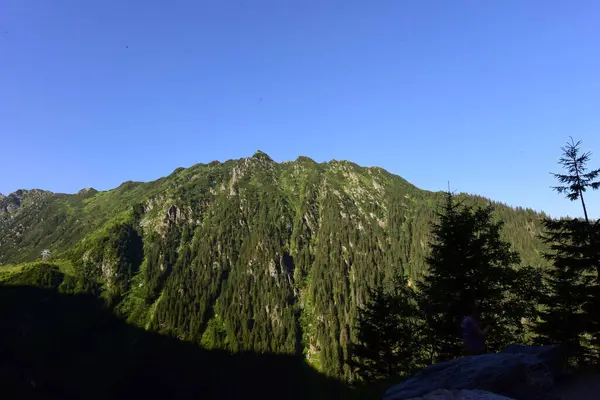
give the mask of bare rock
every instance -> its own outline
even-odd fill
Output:
[[[413,398],[409,400],[514,400],[514,399],[493,393],[481,390],[450,390],[440,389],[427,394],[421,397]]]
[[[536,346],[515,344],[511,344],[504,349],[501,353],[516,354],[527,354],[536,356],[541,361],[549,368],[555,378],[562,374],[565,370],[567,365],[567,361],[570,351],[568,345],[552,345]]]
[[[404,382],[389,389],[384,395],[383,400],[401,400],[417,398],[439,389],[454,390],[475,389],[487,391],[519,400],[549,400],[557,398],[553,376],[549,367],[535,355],[529,354],[521,354],[499,353],[465,357],[433,365],[424,369]]]

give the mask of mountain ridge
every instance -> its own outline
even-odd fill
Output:
[[[147,182],[126,181],[114,189],[73,194],[54,194],[40,190],[0,199],[0,264],[10,264],[11,275],[20,271],[15,264],[36,261],[44,248],[51,251],[51,259],[60,261],[65,278],[61,287],[66,293],[91,292],[105,299],[117,313],[135,325],[215,349],[303,354],[312,365],[331,376],[348,377],[350,373],[347,363],[358,309],[365,303],[370,288],[400,272],[413,281],[422,277],[428,252],[429,228],[443,199],[443,192],[424,191],[402,178],[377,167],[363,167],[348,161],[317,162],[305,156],[294,161],[278,163],[261,151],[251,157],[179,168],[163,178]],[[504,236],[521,255],[523,264],[543,267],[540,217],[534,210],[513,208],[481,197],[461,194],[458,201],[481,206],[492,205],[496,216],[505,222]],[[13,205],[8,212],[9,197]]]
[[[123,182],[115,188],[99,191],[90,187],[81,189],[75,193],[61,193],[38,188],[28,189],[19,189],[0,198],[0,227],[2,227],[3,219],[6,220],[6,215],[14,214],[21,206],[21,202],[25,201],[25,205],[29,202],[35,203],[40,201],[46,196],[55,196],[59,198],[70,198],[74,196],[85,198],[93,197],[98,194],[109,193],[142,185],[150,186],[161,182],[182,172],[200,168],[220,166],[236,163],[246,163],[250,160],[257,160],[279,166],[289,166],[306,164],[324,167],[347,166],[386,175],[401,182],[422,193],[427,193],[434,196],[443,192],[421,189],[398,175],[389,172],[381,167],[373,166],[362,166],[347,160],[339,160],[333,159],[329,161],[319,163],[306,156],[299,156],[293,161],[276,162],[265,152],[257,150],[253,156],[237,159],[232,159],[225,161],[212,161],[208,163],[197,163],[188,168],[178,167],[169,175],[148,181],[134,181],[128,180]],[[480,198],[499,206],[520,210],[522,207],[513,207],[501,202],[494,201],[481,196],[460,192],[459,196],[474,198]],[[533,212],[543,217],[545,214],[527,207],[522,209],[526,212]],[[4,262],[0,252],[0,263]],[[31,257],[22,260],[32,261]]]
[[[215,160],[205,163],[199,162],[187,167],[177,167],[168,175],[163,176],[153,180],[149,180],[137,181],[127,180],[112,188],[101,190],[97,190],[92,187],[86,187],[74,192],[55,192],[50,190],[39,188],[19,188],[5,195],[0,192],[0,199],[23,192],[44,192],[49,194],[66,195],[75,195],[84,192],[92,191],[97,192],[104,192],[114,190],[125,184],[134,183],[150,183],[167,177],[183,170],[200,166],[212,166],[234,161],[240,161],[253,158],[259,159],[263,156],[267,160],[276,164],[291,164],[304,161],[320,165],[325,165],[335,163],[348,163],[361,168],[380,170],[393,175],[408,182],[402,176],[392,173],[381,167],[374,165],[363,165],[357,164],[349,160],[341,159],[332,159],[328,161],[318,162],[307,156],[297,156],[295,160],[286,160],[279,162],[275,161],[265,152],[258,150],[251,156],[239,158],[233,158],[225,161]]]
[[[339,159],[332,159],[328,161],[318,162],[307,156],[299,156],[294,160],[274,161],[267,153],[257,150],[252,157],[244,157],[236,159],[229,159],[225,161],[214,160],[207,163],[196,163],[188,167],[177,167],[170,174],[151,180],[134,181],[130,180],[126,180],[111,188],[98,190],[93,187],[86,187],[73,192],[55,192],[50,190],[37,187],[31,188],[19,188],[7,194],[0,193],[0,201],[4,200],[13,195],[30,192],[42,192],[54,195],[79,195],[91,193],[97,193],[108,192],[119,188],[124,185],[133,184],[148,184],[165,178],[180,171],[200,166],[208,166],[222,164],[228,162],[245,160],[253,157],[258,154],[264,154],[273,162],[280,165],[293,164],[305,160],[320,165],[326,165],[334,163],[348,163],[360,168],[371,169],[381,171],[394,176],[413,186],[419,190],[431,193],[442,193],[446,191],[442,190],[436,190],[424,189],[404,178],[399,174],[390,172],[386,169],[375,165],[365,165],[357,164],[349,160]],[[479,197],[490,200],[495,204],[497,204],[515,209],[522,209],[528,211],[534,212],[543,216],[548,216],[545,210],[537,209],[527,206],[522,206],[509,204],[503,201],[495,200],[485,196],[474,193],[461,191],[456,194],[463,196],[468,196]]]

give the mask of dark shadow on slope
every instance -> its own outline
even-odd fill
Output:
[[[60,294],[53,290],[21,286],[0,286],[0,397],[4,399],[154,399],[250,399],[324,399],[347,398],[350,394],[350,389],[338,381],[328,378],[309,367],[300,357],[246,353],[233,355],[221,351],[205,350],[195,345],[157,334],[129,325],[111,315],[96,297],[84,295],[71,296]]]

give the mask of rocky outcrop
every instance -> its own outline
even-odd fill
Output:
[[[95,189],[90,187],[86,188],[84,188],[78,191],[76,195],[83,196],[93,195],[99,192]]]
[[[555,345],[533,346],[513,344],[506,347],[501,353],[514,354],[527,354],[536,356],[541,361],[549,368],[555,378],[563,374],[566,368],[569,354],[569,348],[565,345]]]
[[[7,214],[9,215],[14,213],[20,207],[21,203],[21,196],[16,193],[12,193],[7,196],[0,199],[0,216]]]
[[[557,398],[554,381],[557,361],[562,353],[552,346],[537,348],[529,346],[509,346],[503,353],[466,357],[433,365],[425,369],[398,385],[392,387],[385,394],[382,400],[402,400],[422,397],[439,389],[451,390],[482,390],[520,400],[549,400]]]
[[[413,398],[409,400],[513,400],[513,399],[490,392],[479,390],[448,390],[440,389],[421,397]]]
[[[25,204],[33,205],[41,201],[45,196],[52,195],[52,192],[38,189],[34,189],[28,190],[20,189],[6,196],[0,196],[0,217],[5,216],[14,216],[21,208]]]

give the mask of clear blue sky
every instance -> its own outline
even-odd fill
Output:
[[[319,161],[347,159],[362,165],[380,166],[427,190],[444,190],[450,180],[453,189],[481,194],[506,203],[542,209],[554,215],[580,215],[579,208],[548,189],[554,182],[548,171],[558,171],[559,148],[571,135],[584,140],[585,148],[596,152],[595,166],[600,160],[600,1],[520,1],[513,0],[431,1],[415,0],[213,1],[3,0],[0,6],[0,192],[6,194],[20,188],[42,188],[59,192],[72,192],[91,186],[104,191],[126,180],[151,180],[168,174],[178,166],[250,156],[259,148],[278,161],[292,160],[301,154]],[[600,216],[600,194],[590,196],[591,215]]]

